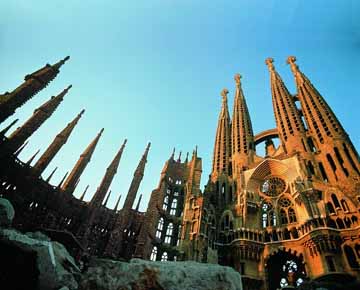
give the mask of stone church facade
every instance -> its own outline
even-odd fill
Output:
[[[359,156],[345,130],[325,100],[298,66],[295,57],[289,57],[287,61],[294,76],[297,91],[292,95],[275,69],[273,59],[269,58],[265,61],[269,71],[271,91],[276,127],[255,135],[241,84],[241,75],[235,75],[235,92],[232,118],[228,109],[228,89],[221,91],[222,102],[215,139],[212,170],[205,188],[201,190],[202,161],[196,149],[183,160],[173,153],[165,163],[158,186],[152,192],[146,213],[139,211],[140,198],[134,209],[137,192],[144,173],[150,142],[146,148],[137,167],[122,209],[118,209],[120,196],[114,209],[106,208],[110,185],[118,167],[126,144],[126,139],[111,162],[90,202],[83,201],[86,190],[79,200],[72,195],[82,174],[89,162],[101,137],[102,129],[80,156],[72,171],[56,187],[50,184],[53,173],[45,180],[40,176],[67,140],[84,112],[80,112],[54,139],[42,156],[31,166],[37,154],[25,163],[17,157],[26,144],[26,140],[51,116],[69,91],[71,85],[37,109],[31,117],[11,134],[7,134],[14,122],[0,132],[0,194],[13,203],[17,214],[14,223],[19,230],[41,229],[65,243],[75,255],[87,254],[127,260],[133,257],[154,260],[171,261],[190,260],[231,266],[241,273],[245,289],[274,289],[299,286],[305,281],[346,281],[360,278],[360,167]],[[0,96],[0,123],[11,116],[17,109],[52,81],[68,58],[53,65],[48,65],[25,77],[25,82],[13,91]],[[258,156],[256,149],[265,144],[265,156]],[[279,146],[275,146],[273,139],[279,139]]]

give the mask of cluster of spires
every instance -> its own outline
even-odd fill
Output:
[[[50,81],[54,79],[59,72],[60,67],[70,58],[67,57],[53,65],[48,65],[25,77],[25,82],[13,91],[0,95],[0,123],[15,113],[16,109],[31,99],[34,95],[47,86]],[[69,85],[68,87],[36,109],[31,117],[21,126],[16,129],[10,136],[6,138],[4,144],[6,151],[18,156],[28,143],[27,139],[53,114],[73,85]],[[39,177],[48,166],[58,152],[67,141],[78,122],[81,118],[85,111],[84,108],[62,131],[58,133],[54,139],[32,168],[33,172]],[[104,129],[102,129],[83,152],[70,173],[65,174],[58,186],[61,191],[67,194],[72,194],[79,182],[80,178],[88,163],[89,163]],[[110,186],[118,168],[127,140],[126,138],[110,164],[107,168],[104,176],[100,184],[90,202],[90,206],[98,207],[102,205],[106,206],[111,193]],[[135,171],[123,208],[131,209],[134,203],[138,189],[144,173],[147,157],[151,143],[148,143],[144,153]],[[0,132],[2,138],[18,120],[16,119]],[[39,150],[25,164],[30,165],[38,154]],[[58,168],[56,167],[50,174],[46,181],[48,183]],[[114,210],[117,210],[121,199],[121,195],[119,195]],[[88,185],[79,199],[83,200],[89,187]],[[139,209],[139,207],[142,195],[140,195],[136,208]]]
[[[267,58],[265,62],[269,69],[273,106],[279,137],[285,153],[292,153],[298,151],[311,152],[307,132],[320,147],[324,144],[335,144],[336,141],[341,139],[351,143],[345,131],[329,106],[307,77],[303,74],[295,63],[296,59],[294,56],[289,56],[287,60],[295,79],[297,94],[294,96],[289,92],[279,74],[275,69],[272,58]],[[222,173],[235,174],[253,162],[255,153],[255,141],[250,117],[246,102],[241,86],[240,75],[236,73],[235,78],[236,86],[232,119],[230,119],[228,108],[227,99],[228,89],[223,89],[221,93],[222,99],[222,105],[219,117],[214,149],[212,176],[215,178]],[[354,152],[350,150],[354,160],[358,158]],[[297,107],[296,101],[300,101],[301,105],[301,109]],[[356,166],[352,165],[356,172]]]
[[[182,151],[179,151],[179,154],[177,160],[176,158],[176,162],[181,163],[182,161],[181,159],[182,155]],[[173,148],[172,155],[171,153],[170,159],[174,161],[175,161],[175,148]],[[187,152],[186,155],[184,162],[184,163],[188,163],[189,161],[189,152]],[[197,146],[195,146],[195,149],[193,151],[193,155],[197,156]]]

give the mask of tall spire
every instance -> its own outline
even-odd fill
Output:
[[[177,162],[181,163],[181,159],[182,151],[180,151],[179,154],[177,161]]]
[[[97,144],[104,130],[102,128],[95,138],[88,146],[80,156],[80,157],[69,175],[62,186],[62,190],[67,192],[72,194],[74,190],[78,179],[79,179],[81,175],[90,161],[92,155],[95,150]]]
[[[64,97],[68,91],[71,87],[70,85],[59,94],[57,96],[53,96],[51,99],[35,110],[32,116],[20,127],[15,130],[10,136],[6,146],[10,151],[14,152],[38,129],[53,113],[62,101]]]
[[[314,136],[319,143],[324,143],[324,139],[327,137],[343,137],[347,136],[345,131],[327,103],[310,81],[299,69],[295,62],[297,57],[289,56],[287,62],[290,66],[295,78],[298,96],[301,103],[305,119],[309,129],[314,135]]]
[[[138,211],[139,211],[139,209],[141,202],[142,198],[142,194],[139,195],[141,196],[139,196],[137,204],[135,210]]]
[[[115,213],[118,209],[119,204],[121,199],[121,195],[119,195],[118,199],[114,208]]]
[[[15,157],[16,156],[20,156],[19,155],[27,145],[28,145],[29,141],[26,141],[21,147],[14,152]]]
[[[30,166],[33,161],[40,151],[40,149],[38,149],[31,157],[26,163],[26,164]]]
[[[82,110],[59,134],[55,137],[53,141],[47,149],[42,155],[36,163],[34,167],[34,169],[39,175],[44,171],[55,156],[61,148],[67,141],[74,128],[78,122],[85,110]]]
[[[147,161],[147,157],[151,144],[150,142],[149,142],[141,159],[134,173],[134,176],[129,188],[123,208],[126,209],[131,209],[133,206],[136,196],[139,187],[144,174],[145,166]]]
[[[66,178],[69,172],[66,172],[65,174],[59,183],[57,187],[60,188],[61,188],[61,187],[64,182],[64,181]]]
[[[290,153],[293,151],[301,152],[307,149],[303,147],[306,145],[305,126],[303,122],[299,111],[296,106],[294,98],[289,92],[280,76],[275,69],[272,58],[268,58],[264,61],[268,67],[270,74],[270,79],[273,105],[276,122],[280,138],[286,152]]]
[[[25,82],[13,91],[10,93],[6,93],[0,96],[0,123],[1,123],[10,116],[15,113],[15,110],[33,97],[37,93],[48,85],[48,83],[54,79],[57,75],[61,66],[69,59],[68,55],[67,57],[57,63],[53,65],[48,64],[42,68],[31,74],[25,76]]]
[[[233,173],[236,174],[237,170],[236,170],[248,165],[253,159],[254,151],[255,147],[254,142],[254,138],[251,120],[244,95],[242,89],[240,80],[242,75],[237,74],[233,77],[236,83],[236,88],[234,102],[232,121],[231,128],[232,147],[233,161]]]
[[[59,167],[55,167],[55,169],[53,170],[45,181],[48,183],[49,183],[54,174],[58,168]]]
[[[295,79],[297,90],[297,96],[300,101],[302,109],[311,137],[314,138],[318,151],[317,160],[325,167],[324,171],[328,173],[323,174],[325,180],[330,174],[330,182],[337,183],[339,179],[346,180],[351,176],[360,176],[360,163],[358,154],[346,132],[329,106],[307,77],[301,72],[295,62],[297,57],[291,56],[286,60],[290,66]],[[348,184],[354,187],[354,183],[350,181]]]
[[[115,175],[117,171],[121,157],[127,141],[127,139],[125,139],[122,145],[112,161],[106,170],[106,172],[100,184],[91,201],[91,205],[96,206],[100,206],[102,203],[108,190]]]
[[[6,136],[5,135],[10,129],[14,124],[16,124],[19,119],[16,119],[13,121],[6,127],[0,131],[0,137],[2,136]]]
[[[80,200],[83,201],[87,191],[89,187],[89,185],[87,185],[84,191],[80,197]]]
[[[231,153],[231,144],[230,123],[230,119],[228,109],[227,97],[228,91],[227,89],[223,89],[221,93],[222,99],[222,104],[221,111],[219,116],[215,142],[213,159],[212,178],[214,179],[222,173],[229,174],[229,160]]]
[[[107,196],[103,205],[105,207],[106,207],[111,194],[111,190],[110,190]]]

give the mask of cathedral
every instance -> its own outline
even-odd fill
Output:
[[[120,195],[114,209],[106,206],[111,193],[109,189],[118,167],[126,144],[125,140],[110,163],[89,203],[84,201],[87,188],[79,199],[73,196],[81,175],[90,161],[102,134],[103,128],[83,151],[71,171],[55,186],[50,183],[54,171],[46,179],[41,175],[68,139],[83,115],[84,109],[58,133],[46,150],[37,160],[37,152],[27,162],[17,158],[33,133],[53,114],[70,90],[69,86],[34,111],[33,115],[12,133],[10,131],[16,120],[0,131],[0,196],[11,201],[16,212],[13,226],[21,231],[40,230],[61,243],[79,260],[86,255],[122,260],[134,258],[163,261],[179,261],[192,260],[204,263],[215,263],[232,267],[241,274],[244,289],[256,289],[271,290],[296,288],[309,281],[343,282],[360,280],[360,167],[359,156],[348,135],[326,101],[299,67],[293,55],[286,60],[295,79],[296,93],[291,93],[276,70],[272,57],[265,60],[268,69],[276,127],[254,134],[239,73],[234,76],[235,85],[232,117],[228,109],[228,89],[223,89],[221,93],[222,101],[215,138],[211,173],[205,188],[201,189],[202,162],[196,147],[190,156],[176,158],[174,151],[164,165],[157,188],[152,191],[146,212],[138,211],[142,196],[136,197],[144,172],[151,143],[147,144],[134,173],[123,207],[119,209]],[[11,117],[15,111],[51,82],[58,75],[69,56],[57,63],[46,66],[26,76],[24,82],[14,90],[0,95],[0,123]],[[265,156],[260,155],[260,146],[265,146]]]

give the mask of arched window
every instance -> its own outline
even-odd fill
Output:
[[[168,256],[167,252],[165,252],[162,254],[161,261],[167,261],[168,260]]]
[[[289,222],[292,223],[296,222],[297,221],[295,211],[291,206],[288,210]]]
[[[164,199],[163,206],[163,210],[165,210],[166,211],[168,206],[169,198],[169,197],[167,194]]]
[[[163,228],[164,222],[163,218],[161,217],[159,220],[158,226],[156,234],[156,237],[161,238]]]
[[[177,200],[175,197],[172,202],[170,211],[170,215],[174,215],[176,214],[177,204]]]
[[[351,268],[358,268],[359,266],[359,265],[356,258],[355,254],[353,250],[349,245],[345,245],[344,247],[344,251],[347,258],[348,263]]]
[[[331,194],[331,198],[334,204],[335,208],[340,208],[340,204],[338,200],[336,195],[335,194]]]
[[[173,224],[171,223],[170,222],[167,228],[165,239],[165,243],[166,243],[170,244],[171,242],[172,235],[173,231]]]
[[[282,209],[281,208],[280,213],[281,224],[284,225],[288,224],[288,220],[287,215],[284,209]]]
[[[158,247],[154,246],[151,253],[150,260],[152,261],[156,261],[157,253],[157,248]]]
[[[275,226],[276,224],[276,216],[273,210],[272,204],[269,202],[265,202],[262,207],[262,224],[264,228],[268,226]]]
[[[335,214],[335,210],[333,204],[331,202],[327,202],[326,205],[327,209],[330,215],[331,214]]]
[[[341,204],[344,211],[350,211],[349,207],[346,201],[347,200],[341,199]]]

